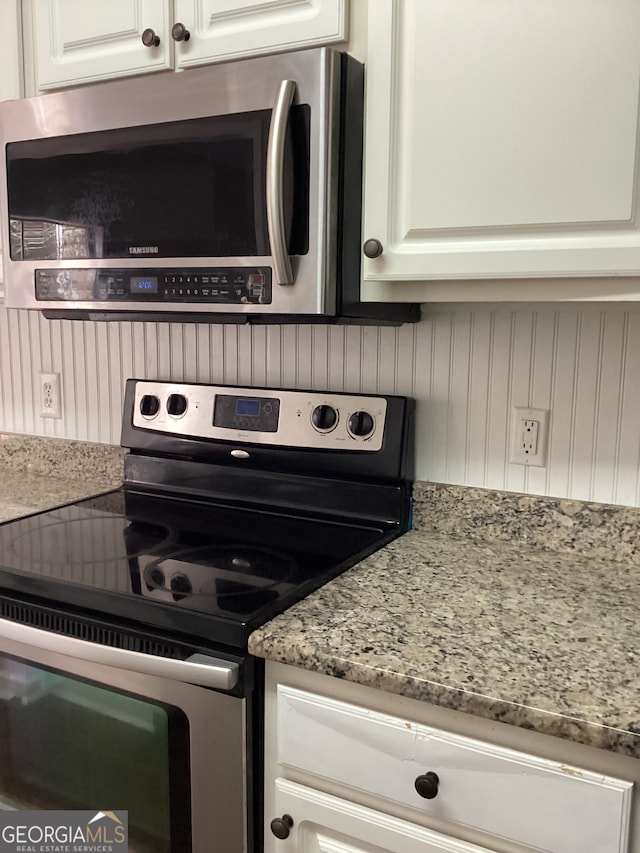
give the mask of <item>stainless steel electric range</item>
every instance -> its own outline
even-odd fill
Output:
[[[404,397],[307,392],[132,380],[127,381],[121,444],[128,449],[122,488],[0,525],[0,808],[128,810],[131,851],[162,853],[260,852],[262,669],[246,652],[251,631],[406,530],[410,513],[412,401]]]

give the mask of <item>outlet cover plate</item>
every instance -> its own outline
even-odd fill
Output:
[[[40,416],[43,418],[52,418],[57,419],[62,418],[60,373],[40,373],[40,403],[41,407]]]
[[[530,467],[546,467],[547,463],[548,442],[550,411],[546,410],[518,407],[514,407],[512,411],[512,421],[510,455],[510,463]],[[536,436],[536,445],[534,449],[523,447],[523,435],[525,431],[525,425],[527,421],[534,422],[537,426],[534,432]]]

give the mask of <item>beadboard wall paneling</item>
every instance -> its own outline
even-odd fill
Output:
[[[417,479],[636,506],[640,506],[640,309],[536,310],[457,307],[427,315],[420,324],[397,327],[270,326],[214,326],[195,324],[99,323],[44,320],[37,312],[0,309],[0,430],[118,444],[124,383],[129,376],[221,383],[406,394],[417,398]],[[551,409],[548,461],[546,468],[527,468],[509,463],[512,410],[514,406]],[[38,375],[42,371],[62,374],[63,418],[57,421],[39,417]]]

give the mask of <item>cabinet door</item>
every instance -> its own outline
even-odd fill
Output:
[[[265,840],[265,853],[490,853],[487,849],[448,837],[416,825],[282,779],[276,779],[276,792],[275,803],[277,816],[289,815],[293,821],[288,838],[283,840],[275,839],[268,825],[273,816],[268,816]]]
[[[183,67],[221,60],[342,41],[346,38],[347,22],[347,0],[237,0],[175,0],[175,18],[189,30],[190,40],[179,42],[177,64]]]
[[[19,0],[4,0],[0,5],[0,30],[4,39],[3,47],[0,51],[0,101],[20,98],[22,91],[22,82],[20,49],[21,41]],[[3,295],[3,269],[1,251],[0,247],[0,300]],[[0,218],[0,228],[4,227]]]
[[[36,87],[42,90],[171,68],[173,52],[170,36],[171,0],[106,0],[102,2],[88,2],[84,0],[35,0],[33,5],[35,47]],[[158,46],[146,47],[142,41],[142,32],[150,27],[160,39]]]
[[[20,51],[21,41],[19,0],[4,0],[0,5],[0,29],[3,39],[3,44],[0,53],[0,101],[18,98],[21,96],[21,60]]]
[[[635,0],[618,0],[613,15],[610,0],[518,0],[377,0],[369,5],[364,238],[379,240],[384,250],[377,258],[363,258],[366,282],[629,275],[640,273],[640,229],[638,221],[638,93],[640,82],[640,4]]]

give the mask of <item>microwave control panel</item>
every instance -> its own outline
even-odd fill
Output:
[[[37,269],[35,275],[35,292],[37,301],[140,303],[168,302],[182,303],[270,304],[272,300],[272,278],[270,266],[241,268],[146,269]]]

